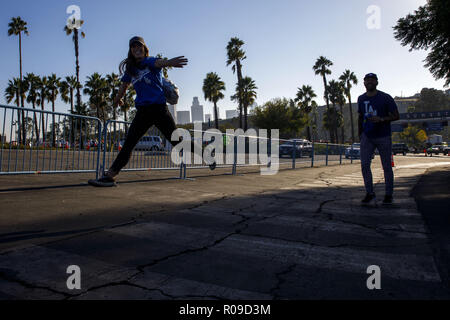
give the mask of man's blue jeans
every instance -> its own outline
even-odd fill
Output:
[[[364,132],[361,136],[360,147],[361,166],[365,187],[367,193],[374,193],[373,184],[373,179],[371,169],[371,164],[372,156],[376,148],[379,152],[384,173],[385,181],[385,194],[393,196],[394,178],[391,162],[392,150],[392,143],[391,136],[388,136],[376,138],[368,138]]]

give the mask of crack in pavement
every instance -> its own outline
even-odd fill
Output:
[[[321,202],[318,209],[317,209],[315,213],[322,213],[322,209],[325,204],[336,201],[338,199],[333,199],[331,200],[326,200]]]
[[[14,276],[10,276],[6,274],[0,270],[0,278],[1,278],[9,282],[16,283],[28,289],[37,289],[46,290],[52,293],[64,296],[65,297],[70,296],[70,294],[56,290],[50,287],[44,286],[35,285],[28,282],[24,280],[18,278]]]
[[[119,286],[127,286],[136,288],[151,292],[158,292],[165,297],[173,300],[178,299],[184,299],[203,298],[221,300],[227,300],[219,296],[209,295],[200,296],[198,295],[171,295],[165,292],[159,288],[150,288],[130,282],[128,278],[127,280],[118,281],[105,284],[89,288],[89,289],[81,293],[67,297],[63,300],[70,300],[75,298],[82,297],[86,295],[91,292],[102,289]]]
[[[297,264],[294,263],[286,268],[286,270],[280,272],[275,274],[277,281],[277,282],[276,286],[271,289],[270,289],[269,293],[272,295],[274,300],[276,300],[281,298],[282,297],[275,292],[279,290],[280,290],[283,283],[287,281],[281,277],[292,272],[297,265]]]

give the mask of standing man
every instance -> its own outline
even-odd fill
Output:
[[[390,95],[378,90],[377,91],[378,81],[377,75],[373,73],[368,73],[363,80],[367,91],[358,98],[358,107],[359,119],[358,123],[360,142],[361,167],[366,191],[366,195],[362,202],[363,205],[376,204],[376,198],[373,187],[373,181],[371,169],[371,164],[372,156],[376,148],[378,149],[380,156],[385,178],[385,196],[383,201],[383,205],[391,205],[393,202],[393,193],[394,179],[391,161],[392,150],[391,131],[390,123],[399,119],[399,115],[396,103]]]

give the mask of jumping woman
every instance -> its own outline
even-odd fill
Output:
[[[109,187],[115,185],[115,178],[123,167],[128,163],[134,148],[138,142],[151,126],[155,125],[170,142],[174,147],[179,141],[171,141],[172,134],[177,128],[173,118],[167,107],[166,100],[163,90],[162,77],[162,68],[167,67],[183,68],[189,62],[183,55],[169,60],[152,57],[149,56],[149,50],[142,37],[133,37],[129,42],[129,48],[128,57],[120,63],[119,68],[122,83],[118,93],[113,103],[114,108],[122,104],[122,98],[130,84],[132,84],[136,92],[135,106],[137,110],[135,117],[129,128],[125,142],[117,157],[107,172],[104,172],[102,177],[97,180],[89,180],[89,184],[96,186]],[[215,163],[209,167],[214,170]]]

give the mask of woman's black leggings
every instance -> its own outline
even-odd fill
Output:
[[[173,118],[168,109],[167,105],[160,105],[152,104],[154,105],[137,106],[137,112],[134,119],[131,124],[125,141],[123,146],[117,157],[111,167],[114,172],[119,172],[128,162],[131,156],[133,149],[141,138],[153,124],[160,130],[167,140],[174,146],[180,142],[178,141],[171,141],[172,134],[177,128]]]

